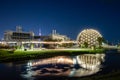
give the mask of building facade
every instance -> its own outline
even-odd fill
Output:
[[[32,40],[34,37],[34,33],[32,32],[24,32],[22,31],[22,27],[18,26],[16,27],[16,31],[5,31],[4,34],[4,40],[7,41],[25,41]]]
[[[71,39],[69,38],[65,35],[61,35],[57,33],[56,34],[56,30],[53,30],[51,35],[50,35],[52,40],[63,41],[69,41]]]

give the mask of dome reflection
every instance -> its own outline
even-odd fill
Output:
[[[100,66],[101,62],[105,61],[104,60],[105,54],[85,54],[77,56],[77,60],[79,65],[82,67],[86,69],[94,70],[95,69],[99,69],[101,65]]]
[[[42,59],[31,61],[28,62],[26,67],[26,71],[21,73],[24,78],[28,78],[32,77],[33,78],[38,77],[53,76],[64,76],[69,77],[67,76],[72,77],[78,77],[90,75],[97,73],[99,70],[100,72],[101,66],[101,64],[104,60],[105,55],[103,54],[80,54],[82,55],[74,56],[60,56],[44,59]]]
[[[78,69],[73,71],[74,74],[71,76],[82,77],[80,76],[85,76],[97,73],[98,72],[99,72],[102,66],[101,63],[105,61],[104,60],[105,54],[83,54],[76,56],[76,64],[78,64],[81,68]]]

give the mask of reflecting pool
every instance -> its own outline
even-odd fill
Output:
[[[78,78],[94,75],[93,76],[99,73],[100,74],[108,73],[109,72],[115,69],[120,69],[120,64],[119,64],[116,62],[113,61],[120,61],[120,55],[118,54],[113,54],[107,53],[109,54],[104,54],[98,53],[100,54],[84,54],[73,56],[57,56],[49,58],[33,60],[24,61],[20,62],[16,62],[2,63],[0,65],[0,78],[2,79],[25,80],[33,80],[42,79],[44,78],[49,80],[50,77],[55,77],[59,79],[61,78],[59,77],[73,78],[71,77]]]
[[[58,56],[50,58],[44,59],[35,60],[29,61],[27,62],[26,69],[25,71],[21,73],[22,77],[27,78],[41,77],[48,76],[61,76],[74,77],[78,77],[90,75],[97,73],[99,71],[100,71],[102,65],[101,64],[104,60],[105,54],[81,54],[83,55],[71,56]]]

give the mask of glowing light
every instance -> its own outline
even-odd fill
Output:
[[[56,61],[59,63],[59,62],[63,62],[65,60],[62,58],[60,58]]]

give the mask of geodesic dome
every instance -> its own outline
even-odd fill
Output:
[[[102,36],[97,30],[91,29],[85,29],[79,33],[77,37],[77,40],[79,44],[85,44],[83,43],[87,42],[89,47],[93,46],[94,45],[95,46],[99,44],[97,39],[99,38],[97,37],[102,37]]]

